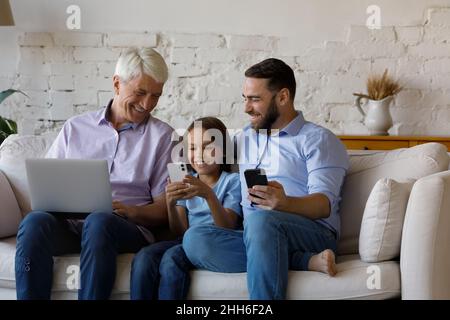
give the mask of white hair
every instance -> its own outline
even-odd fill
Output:
[[[132,47],[122,52],[117,62],[114,75],[117,75],[122,81],[126,82],[142,74],[148,75],[156,81],[160,83],[165,83],[168,78],[168,68],[162,56],[152,48],[136,48]]]

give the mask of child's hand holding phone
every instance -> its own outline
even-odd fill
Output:
[[[193,197],[198,196],[203,198],[207,200],[212,196],[214,195],[214,193],[212,189],[198,178],[191,176],[186,176],[183,181],[184,183],[188,184],[188,186],[187,191],[185,195],[185,199],[189,199]]]
[[[189,173],[187,165],[184,163],[168,163],[167,166],[170,178],[166,187],[166,201],[168,205],[175,205],[178,200],[184,199],[188,189],[188,184],[184,183],[183,180]]]

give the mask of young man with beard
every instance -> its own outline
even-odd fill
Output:
[[[294,103],[296,84],[293,70],[280,59],[267,59],[251,67],[246,71],[243,92],[246,113],[250,115],[251,125],[245,128],[237,139],[244,223],[244,232],[231,231],[211,226],[194,226],[184,234],[183,246],[188,258],[196,267],[218,272],[247,272],[247,283],[250,299],[285,299],[288,280],[288,270],[306,270],[323,272],[332,276],[336,275],[335,254],[340,227],[338,211],[341,189],[349,163],[345,147],[331,131],[305,120],[301,112],[295,110]],[[264,169],[269,181],[267,186],[258,186],[248,189],[244,176],[245,169]]]
[[[112,192],[114,214],[110,212],[93,212],[84,220],[66,220],[42,211],[33,211],[24,218],[19,227],[15,263],[17,299],[50,299],[51,295],[53,268],[53,256],[80,252],[80,288],[78,292],[79,299],[109,299],[114,284],[116,273],[116,258],[119,253],[133,253],[155,241],[150,228],[168,223],[167,211],[165,199],[165,187],[168,176],[166,166],[171,160],[172,143],[171,138],[173,130],[169,125],[151,115],[157,104],[168,76],[167,66],[162,56],[151,48],[131,48],[123,52],[118,60],[112,82],[114,90],[114,96],[107,106],[97,111],[75,116],[67,121],[47,154],[48,158],[106,159],[108,163]]]

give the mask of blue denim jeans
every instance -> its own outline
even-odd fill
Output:
[[[81,252],[80,261],[80,281],[78,295],[78,299],[109,299],[114,284],[116,272],[116,258],[118,254],[128,252],[132,254],[148,243],[135,224],[111,213],[94,212],[87,217],[78,229],[71,226],[67,220],[58,218],[46,212],[38,211],[33,211],[26,216],[19,226],[15,263],[17,299],[50,299],[53,276],[53,256]]]
[[[132,265],[130,284],[130,297],[134,300],[150,300],[158,298],[162,300],[181,300],[186,298],[188,293],[190,281],[189,272],[193,267],[185,254],[181,244],[181,240],[176,240],[172,241],[165,241],[156,243],[148,246],[142,249],[135,255]]]
[[[212,226],[197,226],[189,228],[185,234],[183,241],[183,248],[194,267],[219,272],[247,272],[247,283],[250,299],[266,300],[271,299],[285,299],[288,279],[288,269],[308,270],[308,262],[312,256],[326,249],[336,251],[337,241],[334,233],[324,226],[310,219],[297,215],[276,211],[258,210],[246,215],[244,221],[244,231],[230,230]]]

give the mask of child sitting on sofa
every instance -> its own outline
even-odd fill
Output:
[[[181,238],[176,240],[159,242],[141,249],[133,259],[131,274],[130,293],[130,299],[153,299],[157,296],[161,299],[185,299],[188,293],[190,281],[189,272],[193,267],[186,256],[181,243],[184,232],[190,227],[198,225],[214,225],[225,228],[236,229],[240,224],[242,215],[240,182],[238,173],[230,173],[230,164],[227,164],[226,157],[227,146],[231,146],[229,137],[225,126],[219,119],[212,117],[205,117],[195,121],[187,128],[188,148],[188,159],[192,167],[196,172],[193,176],[187,175],[182,182],[169,182],[166,188],[166,198],[170,229]]]

